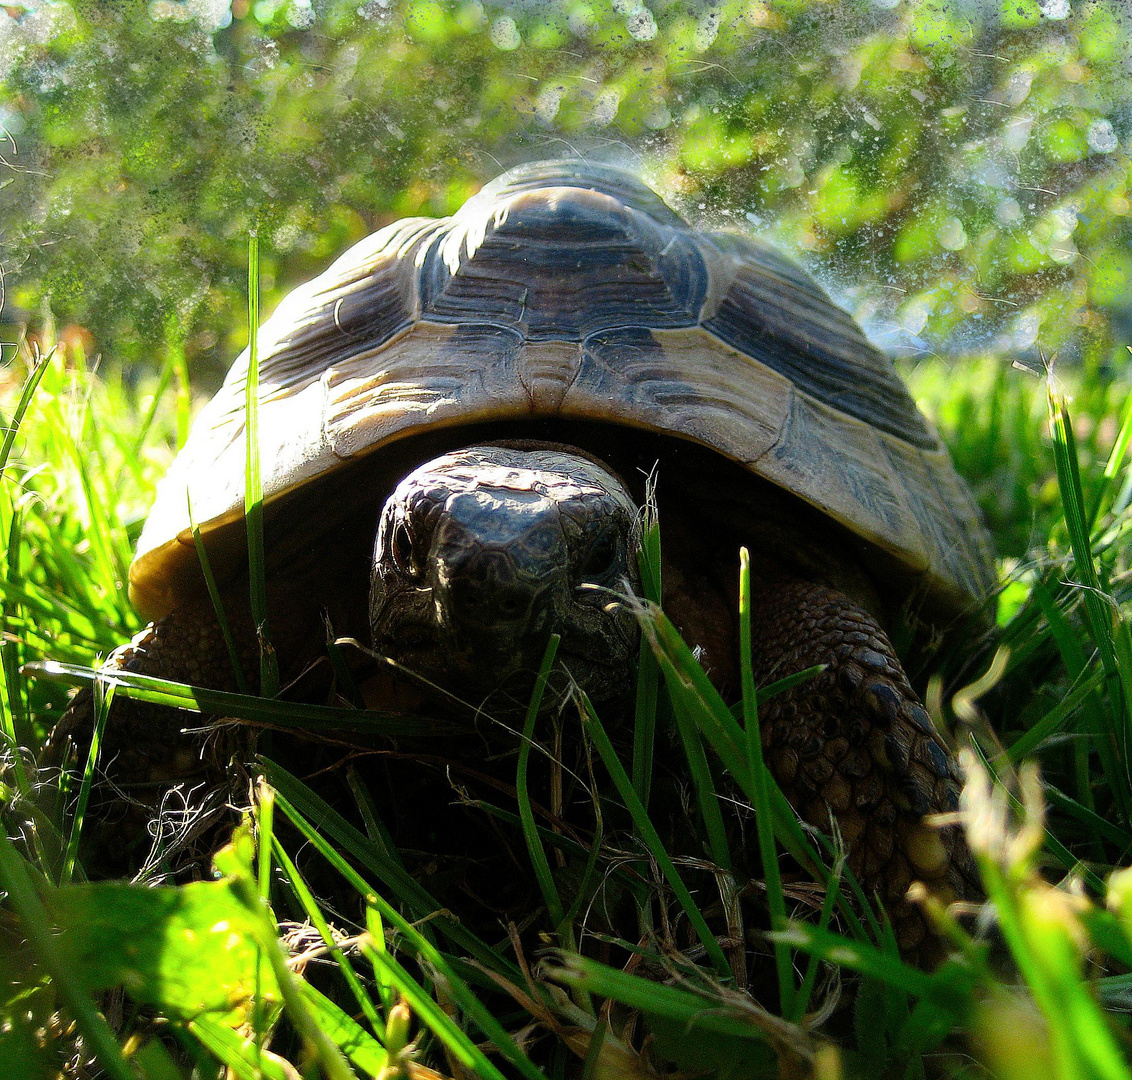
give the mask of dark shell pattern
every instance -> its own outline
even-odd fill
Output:
[[[736,234],[693,230],[648,187],[620,168],[569,161],[524,165],[490,183],[450,218],[398,221],[355,245],[321,275],[292,292],[260,330],[261,459],[265,494],[277,496],[403,437],[432,427],[539,417],[600,421],[670,434],[707,446],[785,488],[895,558],[952,609],[981,599],[992,585],[990,548],[970,493],[887,359],[805,272],[761,242]],[[170,585],[179,564],[195,557],[188,527],[186,490],[206,534],[239,516],[243,505],[245,352],[199,417],[186,446],[161,484],[131,572],[131,595],[144,614],[161,615],[182,599]]]

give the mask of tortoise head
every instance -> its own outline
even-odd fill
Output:
[[[370,620],[375,648],[458,698],[476,705],[499,689],[524,704],[551,634],[561,634],[558,663],[593,699],[608,699],[626,691],[638,633],[633,614],[617,601],[635,586],[637,508],[619,478],[594,460],[558,449],[519,449],[506,446],[477,446],[446,454],[423,465],[403,479],[383,507],[378,526],[371,579]]]

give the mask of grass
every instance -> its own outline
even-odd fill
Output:
[[[882,917],[845,871],[836,847],[801,828],[763,765],[757,732],[759,691],[745,679],[739,716],[723,701],[658,607],[660,528],[647,529],[642,558],[644,637],[635,710],[627,732],[608,726],[585,700],[551,719],[531,702],[510,783],[467,791],[463,809],[506,837],[530,881],[529,925],[492,928],[456,917],[432,888],[442,877],[414,876],[361,772],[350,772],[351,805],[264,755],[251,818],[216,857],[217,878],[177,888],[85,883],[79,841],[90,768],[72,791],[42,783],[35,761],[74,684],[139,627],[122,586],[153,486],[186,432],[188,389],[175,335],[153,376],[95,375],[81,354],[61,349],[38,362],[26,342],[7,372],[0,534],[8,539],[0,579],[3,666],[0,870],[0,1075],[231,1077],[620,1077],[679,1071],[740,1078],[778,1075],[1132,1078],[1125,1013],[1132,1004],[1132,766],[1132,648],[1128,554],[1131,414],[1118,386],[1083,377],[1047,382],[993,357],[924,362],[905,373],[978,494],[1002,556],[997,626],[989,640],[952,647],[931,660],[928,706],[963,741],[970,843],[1002,929],[996,952],[946,911],[932,909],[952,952],[935,973],[902,962]],[[111,693],[282,727],[319,724],[348,741],[409,727],[405,718],[209,691],[135,675],[105,687]],[[657,767],[670,733],[684,758],[693,842],[673,849]],[[766,891],[745,890],[731,794],[758,810],[747,846],[760,852]],[[556,812],[569,785],[592,794],[592,822],[583,836]],[[443,747],[445,733],[422,717],[412,732]],[[567,767],[559,748],[573,738],[585,747]]]

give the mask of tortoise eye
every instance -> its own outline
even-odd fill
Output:
[[[581,567],[581,575],[583,579],[588,580],[600,579],[607,576],[614,568],[618,555],[618,546],[615,535],[611,533],[605,533],[593,545],[585,557]]]
[[[413,543],[407,527],[404,521],[399,521],[395,526],[391,539],[390,548],[393,561],[398,570],[409,575],[414,575],[415,571],[413,563]]]

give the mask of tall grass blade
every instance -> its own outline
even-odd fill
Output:
[[[59,882],[64,885],[70,883],[75,869],[82,830],[103,735],[115,692],[115,684],[98,681],[93,686],[94,710],[95,720],[86,762]]]
[[[740,667],[746,753],[753,792],[757,835],[773,930],[780,931],[786,928],[785,898],[778,863],[770,805],[769,776],[763,759],[756,690],[754,682],[751,633],[751,584],[749,551],[745,547],[740,550]],[[774,945],[781,1011],[786,1016],[793,1014],[795,989],[792,960],[788,946],[779,939],[775,939]]]
[[[626,807],[643,842],[656,862],[700,940],[718,977],[731,980],[730,964],[671,859],[639,798],[587,696],[583,691],[580,696],[583,713],[582,718],[585,731],[597,750]]]
[[[291,1023],[304,1044],[305,1053],[315,1060],[326,1080],[357,1080],[341,1051],[319,1025],[301,989],[302,979],[291,970],[279,939],[275,917],[258,893],[258,883],[252,872],[250,844],[246,833],[238,829],[236,843],[217,854],[213,862],[217,870],[229,876],[232,889],[252,917],[250,931],[263,958],[269,964],[279,989],[284,1008]]]
[[[180,449],[187,439],[191,407],[191,394],[184,345],[186,324],[192,317],[186,313],[175,313],[168,316],[165,323],[165,353],[150,403],[132,438],[132,455],[137,458],[147,444],[154,423],[161,409],[166,406],[166,394],[171,384],[176,382],[176,394],[174,407],[176,448]]]
[[[646,810],[649,804],[653,766],[660,674],[656,658],[643,633],[639,652],[634,719],[634,738],[632,768],[633,786]],[[661,541],[659,523],[656,514],[654,494],[650,485],[646,494],[644,525],[638,557],[638,561],[644,598],[657,605],[661,603],[662,583]]]
[[[361,895],[366,896],[374,890],[343,857],[343,851],[377,878],[405,905],[415,919],[429,920],[413,933],[432,947],[436,932],[443,934],[451,943],[482,963],[486,968],[506,972],[509,978],[520,979],[521,974],[517,966],[507,961],[501,953],[487,945],[446,912],[436,900],[396,862],[383,858],[374,846],[357,830],[293,776],[271,761],[259,759],[269,781],[276,790],[277,806],[304,836]],[[310,824],[311,819],[319,821],[318,830]]]
[[[38,661],[23,665],[23,672],[30,676],[74,686],[85,686],[99,680],[116,685],[118,693],[133,699],[190,711],[288,728],[307,729],[322,727],[326,730],[391,735],[409,733],[420,736],[442,736],[451,732],[453,727],[440,721],[403,714],[375,712],[266,699],[204,688],[121,670],[107,669],[97,672],[85,667],[51,661]]]
[[[1132,393],[1126,400],[1118,434],[1111,450],[1101,477],[1096,487],[1087,520],[1091,531],[1095,530],[1104,508],[1104,500],[1124,463],[1129,447],[1132,443]]]
[[[502,1055],[529,1080],[546,1080],[506,1032],[428,936],[430,927],[435,927],[479,961],[486,970],[498,972],[512,982],[523,977],[518,968],[462,927],[410,878],[391,881],[388,887],[411,908],[418,919],[432,917],[429,923],[418,928],[371,888],[323,835],[324,830],[362,863],[383,877],[382,869],[377,869],[356,845],[361,836],[354,831],[353,845],[342,844],[353,828],[326,808],[319,831],[278,791],[277,798],[280,809],[306,839],[350,885],[366,899],[367,907],[376,907],[382,920],[395,928],[403,937],[405,947],[440,974],[455,1002],[495,1045]],[[403,992],[417,986],[381,946],[365,950],[366,957],[380,974],[379,980],[391,983]],[[408,996],[413,1009],[425,1019],[425,1012],[436,1007],[422,992],[415,997]],[[439,1033],[448,1029],[438,1020]],[[498,1075],[493,1066],[490,1075]],[[301,790],[302,785],[290,778]],[[264,763],[270,774],[270,763]],[[426,899],[421,905],[421,893]]]
[[[218,1060],[235,1080],[295,1080],[295,1069],[281,1058],[257,1046],[253,1040],[248,1040],[240,1033],[208,1015],[204,1014],[185,1025],[185,1029]],[[132,1080],[137,1080],[136,1075],[131,1072]]]
[[[330,955],[336,963],[372,1033],[379,1037],[384,1031],[385,1026],[377,1013],[374,1003],[366,992],[350,961],[332,934],[328,923],[311,890],[276,836],[271,838],[271,845],[295,896],[301,905],[308,919],[318,932]]]
[[[1048,395],[1050,419],[1059,489],[1078,578],[1083,586],[1083,597],[1087,623],[1103,667],[1111,712],[1107,728],[1096,731],[1096,747],[1122,817],[1127,823],[1132,807],[1132,775],[1129,771],[1129,710],[1124,698],[1115,651],[1113,620],[1120,617],[1113,601],[1102,589],[1094,560],[1086,517],[1075,437],[1067,403],[1051,386]]]
[[[258,339],[259,317],[259,237],[253,234],[249,242],[248,294],[249,300],[249,325],[248,368],[245,389],[245,417],[246,451],[245,476],[245,504],[252,614],[259,644],[260,660],[260,694],[271,699],[278,693],[279,675],[276,657],[270,640],[266,596],[266,570],[263,529],[263,496],[260,464],[258,423],[259,389]]]
[[[715,785],[695,714],[695,705],[685,693],[673,698],[678,730],[689,769],[689,774],[708,842],[708,849],[715,864],[725,870],[732,870],[731,851]]]
[[[434,1033],[454,1059],[478,1080],[508,1080],[504,1075],[454,1021],[388,952],[369,949],[366,954],[376,970],[399,991],[415,1015]],[[523,1070],[530,1080],[545,1080],[523,1055],[528,1068]],[[501,1038],[514,1047],[510,1037],[503,1033]]]
[[[234,641],[205,545],[192,511],[191,494],[186,488],[187,510],[190,529],[206,586],[222,635],[239,692],[247,695],[250,691],[236,645]]]
[[[10,752],[10,759],[15,776],[17,789],[22,797],[27,798],[31,792],[31,786],[21,750],[22,743],[18,732],[22,727],[23,707],[19,661],[17,653],[18,646],[15,641],[2,641],[0,645],[0,655],[4,680],[6,708],[0,708],[3,738]]]
[[[562,932],[565,912],[536,825],[528,788],[528,766],[535,725],[548,679],[558,650],[560,636],[552,633],[546,648],[528,706],[518,753],[516,776],[517,797],[522,830],[534,872],[555,931]]]
[[[21,424],[37,388],[46,372],[54,353],[54,349],[37,361],[25,380],[12,415],[5,426],[3,441],[0,445],[0,476],[5,469]]]

